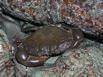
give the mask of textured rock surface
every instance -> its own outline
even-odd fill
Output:
[[[44,67],[32,68],[26,67],[17,63],[14,58],[12,62],[12,60],[11,60],[13,57],[14,56],[10,54],[9,50],[11,49],[6,36],[4,32],[5,31],[0,30],[0,34],[4,35],[4,40],[1,36],[0,39],[0,58],[1,56],[0,61],[0,77],[85,77],[83,76],[88,77],[103,77],[103,44],[98,44],[100,43],[95,42],[85,39],[83,43],[81,44],[79,48],[72,50],[66,50],[68,51],[63,54],[63,55],[56,57],[51,58],[51,61],[50,59],[46,62]]]
[[[37,22],[43,21],[41,22],[51,23],[64,22],[75,25],[75,26],[79,26],[79,28],[80,28],[84,31],[94,34],[98,35],[98,33],[103,33],[103,0],[12,0],[8,1],[10,0],[4,0],[4,4],[5,2],[6,1],[7,1],[8,4],[5,5],[8,5],[6,9],[5,10],[8,8],[11,14],[20,18],[24,20],[31,21],[35,21],[33,22],[39,21]],[[7,11],[8,13],[8,10]]]
[[[13,77],[14,75],[14,66],[12,61],[11,60],[12,56],[11,55],[10,48],[11,50],[11,45],[10,45],[6,35],[4,31],[0,29],[0,77]]]
[[[55,57],[51,59],[50,59],[45,63],[45,67],[33,68],[26,67],[17,63],[11,54],[10,49],[11,49],[7,39],[7,37],[4,31],[0,29],[0,34],[4,35],[4,39],[3,36],[0,35],[0,77],[43,77],[86,77],[103,77],[103,44],[100,44],[96,42],[85,39],[85,40],[82,44],[78,49],[70,50],[69,50],[61,56]],[[77,26],[79,25],[80,26],[78,27],[87,32],[96,34],[101,33],[103,32],[103,1],[101,0],[77,0],[79,1],[73,0],[52,0],[54,2],[50,2],[51,0],[28,0],[11,0],[13,1],[8,0],[8,1],[12,2],[10,7],[16,16],[20,17],[28,21],[38,20],[41,21],[48,23],[52,23],[64,21],[67,23],[73,24]],[[7,20],[3,20],[5,23],[5,25],[9,25],[5,22]],[[8,35],[12,35],[12,31],[11,33]],[[0,22],[1,20],[3,18],[0,18]],[[6,0],[2,0],[5,1],[7,1]],[[33,9],[30,8],[32,7]],[[1,11],[0,14],[1,16]],[[6,12],[9,13],[11,12]],[[11,24],[14,25],[16,24]],[[9,28],[10,29],[11,25]],[[18,34],[21,35],[23,34]],[[1,22],[0,24],[1,26]],[[13,58],[13,62],[12,60]]]
[[[48,66],[47,68],[43,68],[43,67],[39,68],[31,68],[27,67],[27,68],[23,66],[16,63],[16,67],[17,71],[16,69],[17,72],[15,73],[17,76],[20,75],[20,77],[22,77],[26,75],[29,77],[85,77],[83,76],[90,77],[101,77],[103,76],[102,72],[103,74],[103,54],[102,56],[103,52],[102,53],[103,49],[103,44],[96,43],[92,41],[88,40],[86,40],[82,43],[84,44],[80,46],[80,48],[73,50],[69,50],[61,56],[57,57],[59,58],[55,57],[54,59],[56,59],[55,63],[56,64],[52,65],[47,64],[45,67]]]

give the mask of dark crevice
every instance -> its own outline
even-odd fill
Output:
[[[85,38],[89,39],[93,41],[100,42],[98,43],[103,43],[103,34],[97,35],[98,36],[95,35],[83,32]]]

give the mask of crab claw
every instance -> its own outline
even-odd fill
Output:
[[[37,56],[39,57],[32,56],[26,53],[26,51],[19,51],[15,53],[15,58],[17,62],[25,66],[30,67],[34,67],[43,66],[44,62],[49,58],[46,56]]]

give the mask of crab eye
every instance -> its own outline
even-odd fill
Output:
[[[77,36],[77,39],[80,39],[80,36]]]
[[[83,39],[84,37],[84,36],[81,30],[77,28],[72,28],[72,33],[74,42],[73,47],[77,47]]]

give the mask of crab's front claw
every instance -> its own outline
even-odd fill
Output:
[[[17,62],[25,66],[30,67],[35,67],[42,66],[44,63],[48,58],[47,56],[37,56],[39,57],[32,56],[27,53],[25,52],[27,51],[19,51],[15,53],[15,58]]]

